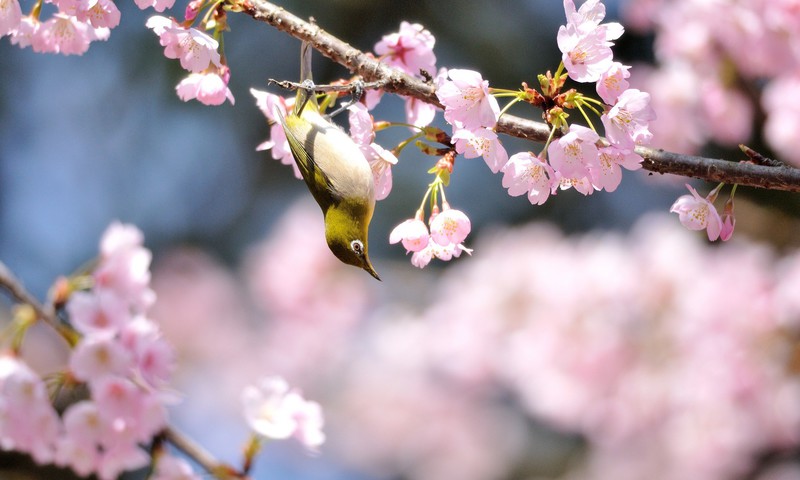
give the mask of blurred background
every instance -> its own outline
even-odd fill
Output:
[[[254,478],[353,479],[715,478],[800,478],[796,466],[800,421],[796,328],[800,315],[797,195],[740,189],[737,196],[737,231],[731,245],[710,245],[666,213],[687,180],[626,171],[618,192],[585,196],[566,190],[539,207],[509,196],[481,159],[458,161],[447,196],[450,203],[472,218],[474,256],[417,270],[400,247],[387,244],[390,229],[413,214],[426,189],[433,160],[406,148],[395,168],[393,193],[378,205],[370,233],[371,257],[384,283],[337,263],[322,241],[322,219],[305,186],[267,152],[254,151],[270,131],[248,88],[267,89],[266,80],[297,78],[299,42],[244,15],[231,15],[225,46],[236,104],[213,107],[179,101],[173,88],[184,75],[177,62],[164,58],[156,36],[143,25],[152,12],[124,3],[121,26],[79,58],[37,54],[0,42],[0,259],[41,299],[57,276],[68,274],[96,255],[99,236],[113,219],[138,225],[154,255],[154,287],[159,297],[153,315],[180,353],[174,384],[186,397],[172,413],[175,422],[225,461],[237,462],[247,431],[238,409],[239,390],[262,375],[281,374],[323,406],[329,438],[320,456],[309,457],[293,442],[269,444],[256,466]],[[546,0],[436,2],[335,0],[279,4],[362,50],[370,51],[382,35],[397,31],[401,20],[421,23],[436,37],[437,67],[478,69],[493,87],[513,88],[560,63],[554,35],[565,19],[561,2]],[[664,19],[667,2],[606,2],[609,21],[635,21],[614,49],[617,60],[634,65],[632,83],[646,90],[664,54],[657,41],[660,25],[641,20],[645,12]],[[699,139],[656,134],[653,146],[738,160],[735,143],[742,142],[771,155],[762,135],[764,115],[749,112],[750,127],[725,137],[709,129]],[[314,78],[325,83],[348,75],[344,69],[317,54]],[[387,96],[373,113],[376,119],[404,121],[403,102]],[[38,354],[43,370],[58,362],[43,332]],[[670,106],[669,99],[656,104],[656,113],[670,118],[693,110]],[[391,149],[407,132],[380,132],[376,142]],[[541,147],[503,138],[509,153]],[[689,98],[702,93],[676,84],[666,84]],[[540,113],[518,108],[511,112],[537,119]],[[703,195],[714,186],[695,183]]]

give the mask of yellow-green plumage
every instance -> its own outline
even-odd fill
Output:
[[[310,191],[322,210],[325,218],[326,241],[331,250],[342,262],[362,268],[379,279],[368,258],[368,229],[375,205],[374,182],[371,168],[358,146],[345,132],[321,115],[314,93],[299,89],[293,112],[283,119],[283,127],[295,160]],[[301,52],[301,81],[311,79],[311,45],[304,42]]]

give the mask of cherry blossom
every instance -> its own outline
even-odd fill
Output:
[[[70,370],[77,380],[91,382],[111,375],[125,375],[131,367],[132,359],[130,354],[117,342],[108,336],[93,336],[84,338],[75,348],[70,358]]]
[[[163,12],[164,10],[172,8],[176,0],[134,0],[137,6],[142,10],[153,7],[157,12]]]
[[[445,107],[444,117],[447,121],[458,128],[473,130],[483,127],[493,128],[498,120],[500,109],[497,101],[489,92],[488,81],[484,80],[479,72],[459,69],[452,69],[447,71],[448,80],[442,80],[436,91],[436,95]]]
[[[610,67],[613,61],[613,55],[605,34],[602,30],[596,29],[588,33],[579,32],[573,25],[559,27],[557,38],[558,47],[562,53],[562,61],[570,77],[574,80],[580,82],[596,82]]]
[[[466,214],[459,210],[450,208],[446,201],[443,206],[443,210],[431,220],[430,225],[431,239],[436,243],[444,247],[454,244],[461,244],[471,230],[471,223]]]
[[[223,66],[222,68],[200,73],[191,73],[176,86],[176,91],[180,99],[184,101],[195,99],[206,105],[215,106],[223,104],[226,99],[233,105],[235,101],[234,97],[228,86],[229,70]]]
[[[68,55],[81,55],[87,51],[91,42],[98,38],[93,27],[73,16],[57,13],[42,24],[37,31],[36,40],[32,43],[34,51],[40,52],[57,53]]]
[[[433,52],[435,41],[433,35],[420,24],[412,24],[403,20],[399,32],[386,35],[375,45],[374,50],[386,63],[411,75],[421,78],[420,70],[432,75],[436,72],[436,58]]]
[[[573,188],[580,193],[586,196],[590,195],[596,190],[589,176],[579,177],[565,177],[556,172],[559,184],[559,188],[562,190],[566,190]]]
[[[398,161],[396,157],[391,151],[387,150],[375,143],[361,149],[369,163],[373,173],[375,189],[375,196],[376,200],[383,200],[388,196],[392,188],[392,166],[396,165]]]
[[[417,252],[423,249],[428,245],[430,236],[428,229],[420,215],[419,217],[406,220],[394,228],[390,234],[389,240],[391,244],[395,244],[401,241],[407,252]]]
[[[611,192],[615,191],[621,181],[622,176],[621,167],[631,170],[637,170],[641,168],[642,157],[632,152],[611,145],[611,146],[599,148],[599,166],[590,168],[590,176],[593,184],[596,189]]]
[[[691,185],[685,184],[691,194],[679,197],[670,209],[670,212],[677,213],[680,221],[685,227],[691,230],[707,230],[708,239],[711,241],[717,240],[720,236],[722,228],[722,221],[716,209],[713,204],[709,199],[710,197],[715,198],[718,191],[719,187],[710,193],[709,196],[703,199]]]
[[[137,442],[145,441],[153,437],[166,423],[166,411],[159,398],[151,392],[145,391],[129,379],[111,375],[89,385],[93,399],[96,403],[101,420],[108,428],[108,433],[101,439],[106,446],[133,446]]]
[[[28,365],[21,360],[9,354],[3,354],[0,358],[0,448],[7,450],[15,450],[30,454],[37,463],[43,464],[50,463],[54,458],[60,423],[58,416],[50,403],[44,382]]]
[[[605,5],[599,0],[588,0],[582,4],[580,8],[576,10],[573,0],[564,0],[563,4],[567,20],[567,25],[573,27],[581,33],[588,33],[599,29],[604,32],[607,40],[611,41],[620,37],[623,32],[623,28],[619,23],[600,24],[605,17]]]
[[[620,94],[616,103],[609,112],[601,117],[604,126],[607,139],[612,143],[624,149],[632,150],[635,145],[643,145],[648,143],[652,137],[648,127],[649,123],[656,118],[655,113],[650,104],[650,94],[636,89],[628,89]]]
[[[605,103],[609,105],[615,105],[620,94],[629,88],[629,83],[626,79],[630,77],[629,66],[625,66],[618,62],[613,62],[607,71],[601,74],[597,82],[596,89],[598,94]]]
[[[105,333],[112,335],[119,331],[131,318],[129,303],[115,295],[110,293],[75,292],[71,297],[66,307],[73,325],[82,334]]]
[[[33,45],[34,41],[38,43],[38,35],[41,25],[39,19],[29,15],[23,17],[15,29],[10,31],[10,40],[12,44],[17,45],[21,48],[25,48]],[[42,49],[37,46],[36,51],[41,51]]]
[[[151,29],[159,36],[161,45],[165,47],[164,53],[167,58],[179,59],[182,67],[192,73],[198,74],[212,66],[221,67],[218,42],[208,35],[196,29],[183,27],[173,19],[160,16],[153,16],[148,19],[146,26]],[[223,103],[224,99],[217,104]]]
[[[443,261],[449,261],[453,258],[458,258],[463,251],[470,255],[473,250],[465,247],[463,244],[450,243],[445,246],[434,241],[429,241],[426,247],[413,253],[411,259],[411,264],[419,268],[423,268],[428,265],[433,258],[437,258]]]
[[[498,173],[508,161],[508,154],[500,142],[497,134],[493,131],[488,129],[481,128],[475,130],[461,129],[454,132],[452,139],[458,153],[463,154],[467,158],[475,158],[481,156],[489,167],[493,173]]]
[[[397,159],[395,155],[374,142],[375,136],[373,120],[367,109],[363,104],[358,103],[349,107],[350,134],[369,163],[373,173],[374,179],[376,200],[384,200],[389,194],[392,187],[392,174],[391,167],[397,164]]]
[[[133,444],[121,444],[119,445],[113,445],[109,448],[103,450],[100,456],[97,472],[98,477],[102,480],[112,480],[117,479],[124,471],[139,469],[149,464],[150,460],[150,456],[140,446]]]
[[[60,437],[58,441],[56,455],[54,461],[57,466],[70,468],[79,475],[84,476],[88,476],[93,473],[99,468],[100,460],[100,453],[94,443],[88,443],[72,437],[68,434]]]
[[[0,0],[0,37],[7,35],[16,30],[22,20],[22,14],[20,5],[18,0]]]
[[[411,125],[422,127],[428,126],[434,119],[437,108],[434,106],[428,103],[412,97],[406,99],[405,103],[406,121]]]
[[[521,152],[511,156],[508,162],[503,168],[503,187],[507,188],[510,196],[517,196],[527,194],[529,201],[533,204],[541,205],[547,200],[553,189],[553,182],[555,178],[555,174],[551,166],[530,152]]]
[[[151,320],[142,316],[138,316],[128,323],[120,333],[119,341],[133,357],[132,371],[144,382],[150,387],[159,390],[167,385],[175,366],[175,352],[171,345],[164,339],[158,326]]]
[[[592,130],[577,124],[571,124],[569,132],[551,143],[548,148],[548,157],[551,167],[565,178],[580,178],[589,177],[589,168],[599,168],[599,152],[595,144],[599,139],[597,133]]]
[[[94,294],[102,297],[107,295],[116,296],[118,300],[131,306],[136,310],[140,312],[150,307],[155,300],[154,292],[149,288],[150,276],[149,268],[152,257],[151,252],[143,246],[143,235],[139,230],[130,225],[125,225],[118,222],[112,222],[102,236],[99,249],[103,260],[93,273],[95,284]]]
[[[79,21],[87,23],[96,28],[107,28],[112,29],[119,25],[121,15],[119,10],[112,0],[58,0],[56,3],[61,13],[76,17]]]

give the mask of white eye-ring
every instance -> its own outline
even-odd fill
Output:
[[[359,240],[353,240],[350,244],[351,249],[356,255],[361,256],[364,254],[364,248],[363,243]]]

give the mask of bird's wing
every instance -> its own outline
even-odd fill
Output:
[[[304,126],[308,126],[309,122],[301,123],[299,118],[293,115],[290,115],[282,120],[285,132],[291,151],[304,179],[317,200],[322,205],[322,198],[326,198],[329,205],[335,198],[331,180],[316,163],[312,154],[308,148],[313,148],[313,142],[309,145],[305,144],[298,139],[295,130]],[[306,136],[309,137],[319,133],[307,132]],[[323,185],[326,187],[318,188]]]

